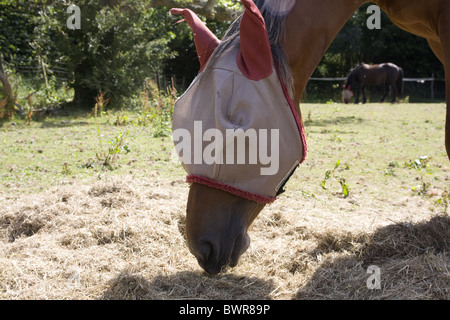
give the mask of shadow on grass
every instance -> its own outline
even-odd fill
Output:
[[[315,272],[306,285],[297,292],[296,299],[302,299],[309,300],[314,299],[341,300],[402,299],[415,300],[434,299],[438,300],[450,298],[450,276],[449,272],[450,256],[450,217],[445,214],[417,224],[405,223],[392,224],[378,229],[371,235],[364,234],[334,233],[327,233],[321,236],[315,254],[325,257],[319,268]],[[379,270],[378,277],[378,285],[376,285],[374,274],[375,269]]]
[[[86,126],[90,124],[86,121],[68,120],[63,120],[47,121],[43,120],[45,121],[41,121],[41,128],[62,128],[69,127]]]
[[[210,276],[205,273],[188,271],[184,271],[168,276],[156,276],[151,282],[140,275],[130,273],[125,271],[120,273],[117,277],[110,281],[109,287],[100,298],[106,300],[151,300],[207,299],[216,300],[220,299],[227,300],[231,299],[238,300],[265,300],[270,299],[269,295],[274,289],[274,285],[272,280],[265,280],[253,277],[248,277],[230,274],[225,274],[218,276]]]
[[[323,119],[313,120],[308,119],[304,121],[305,126],[308,127],[313,127],[315,126],[322,127],[330,125],[342,125],[355,124],[359,124],[365,121],[363,118],[352,116],[348,116],[344,117],[340,116],[341,117]]]

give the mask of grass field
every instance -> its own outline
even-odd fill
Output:
[[[107,113],[98,119],[88,115],[50,117],[27,124],[23,121],[4,123],[0,129],[0,299],[450,299],[450,220],[449,216],[450,166],[444,147],[444,104],[378,104],[356,105],[330,104],[305,104],[301,107],[305,123],[309,152],[307,158],[287,185],[286,191],[274,204],[267,206],[256,220],[249,233],[253,242],[237,267],[215,277],[204,274],[186,247],[184,237],[184,217],[188,186],[184,181],[185,174],[174,155],[170,136],[160,138],[152,125],[142,125],[140,116],[129,112]],[[369,289],[367,268],[374,265],[381,270],[380,289]]]

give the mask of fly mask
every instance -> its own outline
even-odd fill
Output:
[[[307,149],[303,125],[279,73],[276,61],[273,60],[264,19],[255,3],[250,0],[242,0],[245,10],[242,17],[239,29],[239,36],[234,39],[230,46],[210,62],[209,59],[220,42],[215,36],[193,12],[187,9],[172,9],[171,14],[182,14],[193,30],[195,43],[201,66],[200,72],[186,91],[175,103],[173,118],[173,138],[176,151],[187,174],[187,183],[198,183],[223,190],[244,198],[261,203],[272,203],[283,190],[284,185],[297,167],[306,157]]]

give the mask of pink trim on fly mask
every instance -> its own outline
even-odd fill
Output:
[[[306,159],[308,150],[307,144],[306,137],[303,124],[298,114],[284,82],[280,74],[278,64],[275,63],[276,68],[279,80],[281,84],[284,94],[289,105],[292,113],[294,117],[301,137],[303,150],[303,156],[300,162],[300,164],[304,162]]]
[[[198,183],[204,185],[227,192],[245,199],[259,203],[266,204],[273,203],[276,199],[276,197],[267,197],[259,194],[248,192],[232,186],[215,181],[202,176],[194,175],[189,175],[186,179],[186,183]]]

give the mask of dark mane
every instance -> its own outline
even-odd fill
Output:
[[[357,71],[360,69],[363,63],[361,63],[361,64],[352,69],[351,70],[347,78],[346,82],[344,86],[345,89],[349,88],[349,85],[352,89],[354,87],[354,83]]]

